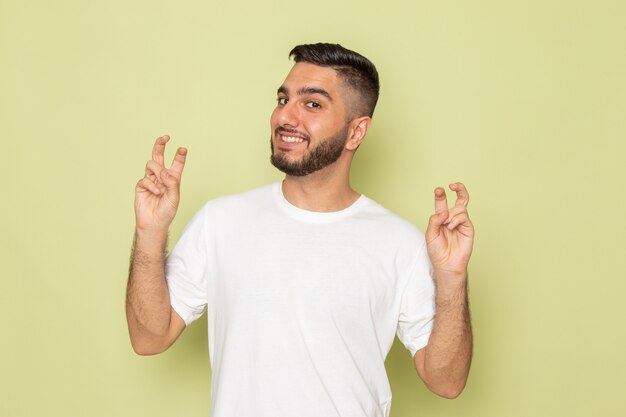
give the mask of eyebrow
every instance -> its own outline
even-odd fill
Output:
[[[297,95],[317,94],[321,95],[325,97],[332,102],[334,100],[329,93],[325,90],[321,88],[311,87],[304,87],[297,90]],[[284,86],[278,87],[277,93],[281,93],[289,95],[289,90]]]

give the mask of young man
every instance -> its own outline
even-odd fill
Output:
[[[211,416],[300,416],[389,416],[391,394],[383,363],[396,333],[413,356],[416,370],[429,388],[439,395],[454,399],[463,390],[470,367],[472,338],[467,298],[467,268],[473,245],[473,227],[467,213],[468,193],[460,182],[449,186],[457,194],[455,205],[449,209],[443,187],[434,190],[435,209],[424,237],[417,229],[350,187],[349,176],[351,161],[368,130],[378,95],[378,75],[372,63],[361,55],[334,44],[298,45],[290,54],[296,63],[278,90],[278,103],[271,117],[271,162],[287,175],[283,182],[208,202],[189,223],[169,257],[165,257],[168,228],[175,215],[179,200],[179,186],[187,150],[179,147],[170,169],[165,168],[163,155],[168,136],[157,138],[145,175],[136,186],[136,238],[128,287],[127,316],[132,346],[138,354],[154,354],[167,350],[187,325],[208,310],[209,347],[212,370]]]

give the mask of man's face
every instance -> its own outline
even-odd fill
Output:
[[[307,63],[296,63],[278,91],[278,103],[271,117],[272,137],[271,135],[272,164],[289,176],[304,176],[319,170],[337,161],[343,152],[349,128],[346,118],[345,88],[333,68],[322,67]]]

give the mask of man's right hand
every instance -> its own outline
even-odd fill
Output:
[[[165,146],[170,138],[167,134],[158,138],[153,146],[152,159],[147,162],[145,170],[145,176],[137,183],[135,191],[135,206],[136,226],[138,230],[155,231],[167,231],[176,214],[180,198],[180,182],[187,154],[187,148],[178,148],[170,168],[166,169],[164,163],[164,156]]]
[[[185,323],[171,306],[165,274],[165,254],[168,230],[178,208],[180,192],[180,182],[187,152],[186,148],[179,148],[169,169],[164,167],[164,150],[170,136],[165,135],[157,139],[154,145],[151,160],[146,163],[145,175],[136,185],[135,199],[136,233],[127,290],[126,311],[130,337],[133,348],[138,354],[147,355],[159,353],[167,349],[181,333],[185,327]]]

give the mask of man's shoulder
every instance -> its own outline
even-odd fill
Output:
[[[212,214],[222,212],[229,212],[250,211],[254,208],[259,208],[272,202],[272,195],[277,183],[273,183],[257,187],[247,191],[224,195],[213,198],[207,201],[199,211]]]
[[[416,239],[421,240],[424,236],[422,232],[410,221],[402,217],[371,198],[367,198],[368,202],[363,214],[369,219],[383,229],[389,234],[398,237],[403,236],[409,239]]]

